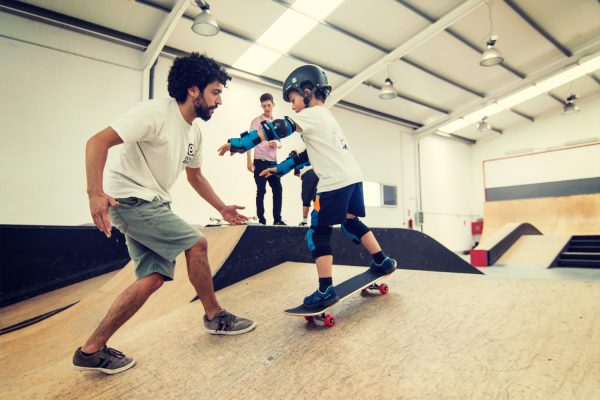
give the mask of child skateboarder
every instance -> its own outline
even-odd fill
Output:
[[[290,135],[294,132],[300,132],[307,149],[299,154],[294,152],[283,162],[263,171],[261,175],[268,176],[274,174],[283,175],[294,169],[311,164],[319,179],[317,194],[311,218],[311,225],[306,236],[307,244],[318,270],[319,286],[316,291],[304,299],[303,306],[308,310],[331,306],[339,300],[333,284],[332,273],[333,257],[330,243],[333,225],[341,224],[342,231],[356,243],[361,243],[374,258],[369,268],[379,273],[392,273],[396,268],[396,261],[386,256],[381,249],[373,233],[357,218],[366,216],[364,203],[362,183],[362,174],[350,151],[347,141],[339,125],[324,104],[331,90],[325,72],[317,65],[304,65],[293,71],[284,82],[283,97],[286,102],[291,102],[293,110],[297,113],[293,119],[286,117],[272,121],[264,121],[258,130],[243,133],[240,138],[229,139],[228,143],[219,148],[219,154],[232,153],[242,153],[251,149],[263,140],[281,139]]]

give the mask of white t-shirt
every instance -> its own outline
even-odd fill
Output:
[[[301,134],[306,146],[308,156],[315,173],[319,177],[318,192],[325,192],[334,190],[363,181],[361,170],[350,152],[349,145],[340,127],[328,108],[321,106],[313,106],[304,109],[291,117],[302,130]]]
[[[171,202],[169,190],[185,167],[199,168],[202,162],[201,149],[201,134],[197,118],[191,126],[183,117],[174,98],[166,98],[142,102],[110,125],[124,141],[123,145],[116,147],[119,152],[117,162],[109,168],[105,181],[105,192],[115,198],[137,197],[149,201],[156,199],[166,202]]]

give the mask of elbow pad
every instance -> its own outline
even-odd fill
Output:
[[[293,169],[300,169],[310,164],[306,150],[305,150],[298,154],[295,150],[291,152],[288,158],[281,163],[276,166],[276,170],[275,175],[280,177],[288,173]]]
[[[258,134],[256,130],[246,131],[241,134],[239,138],[233,138],[228,140],[228,142],[231,146],[230,153],[243,153],[253,148],[260,143],[261,143],[261,139]]]
[[[261,127],[265,136],[266,140],[279,140],[288,136],[295,132],[297,127],[295,122],[287,116],[282,119],[276,119],[273,121],[261,121]]]

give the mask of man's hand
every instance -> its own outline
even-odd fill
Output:
[[[262,171],[261,172],[259,175],[260,176],[267,178],[271,176],[276,173],[277,168],[275,167],[270,167],[272,168],[268,168]]]
[[[111,237],[111,232],[112,226],[109,215],[108,210],[109,207],[115,207],[120,204],[113,198],[104,193],[89,195],[90,210],[94,223],[98,228],[102,232],[109,238]]]
[[[255,168],[253,162],[249,161],[247,163],[247,168],[249,171],[249,172],[253,173]]]
[[[241,224],[246,222],[248,218],[245,216],[238,213],[237,210],[246,209],[242,206],[233,205],[229,205],[224,207],[220,211],[221,215],[222,215],[224,220],[233,225]]]

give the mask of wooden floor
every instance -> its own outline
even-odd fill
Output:
[[[36,355],[51,351],[48,346],[65,348],[62,356],[41,363],[0,382],[0,398],[5,399],[323,399],[592,399],[600,397],[600,283],[583,281],[547,281],[489,278],[485,276],[400,270],[386,279],[391,291],[387,296],[355,296],[337,306],[337,325],[333,328],[309,324],[300,319],[284,316],[282,310],[295,305],[316,286],[316,271],[312,264],[286,263],[224,289],[218,293],[221,303],[232,312],[255,319],[258,325],[254,332],[234,337],[211,336],[203,332],[199,302],[184,305],[170,313],[118,332],[110,344],[136,358],[138,363],[132,370],[114,376],[76,372],[70,369],[70,354],[74,348],[61,342],[59,325],[46,332],[56,340],[36,347]],[[362,271],[357,267],[334,266],[335,279],[339,281]],[[24,360],[15,354],[2,359],[2,369],[13,369]]]

